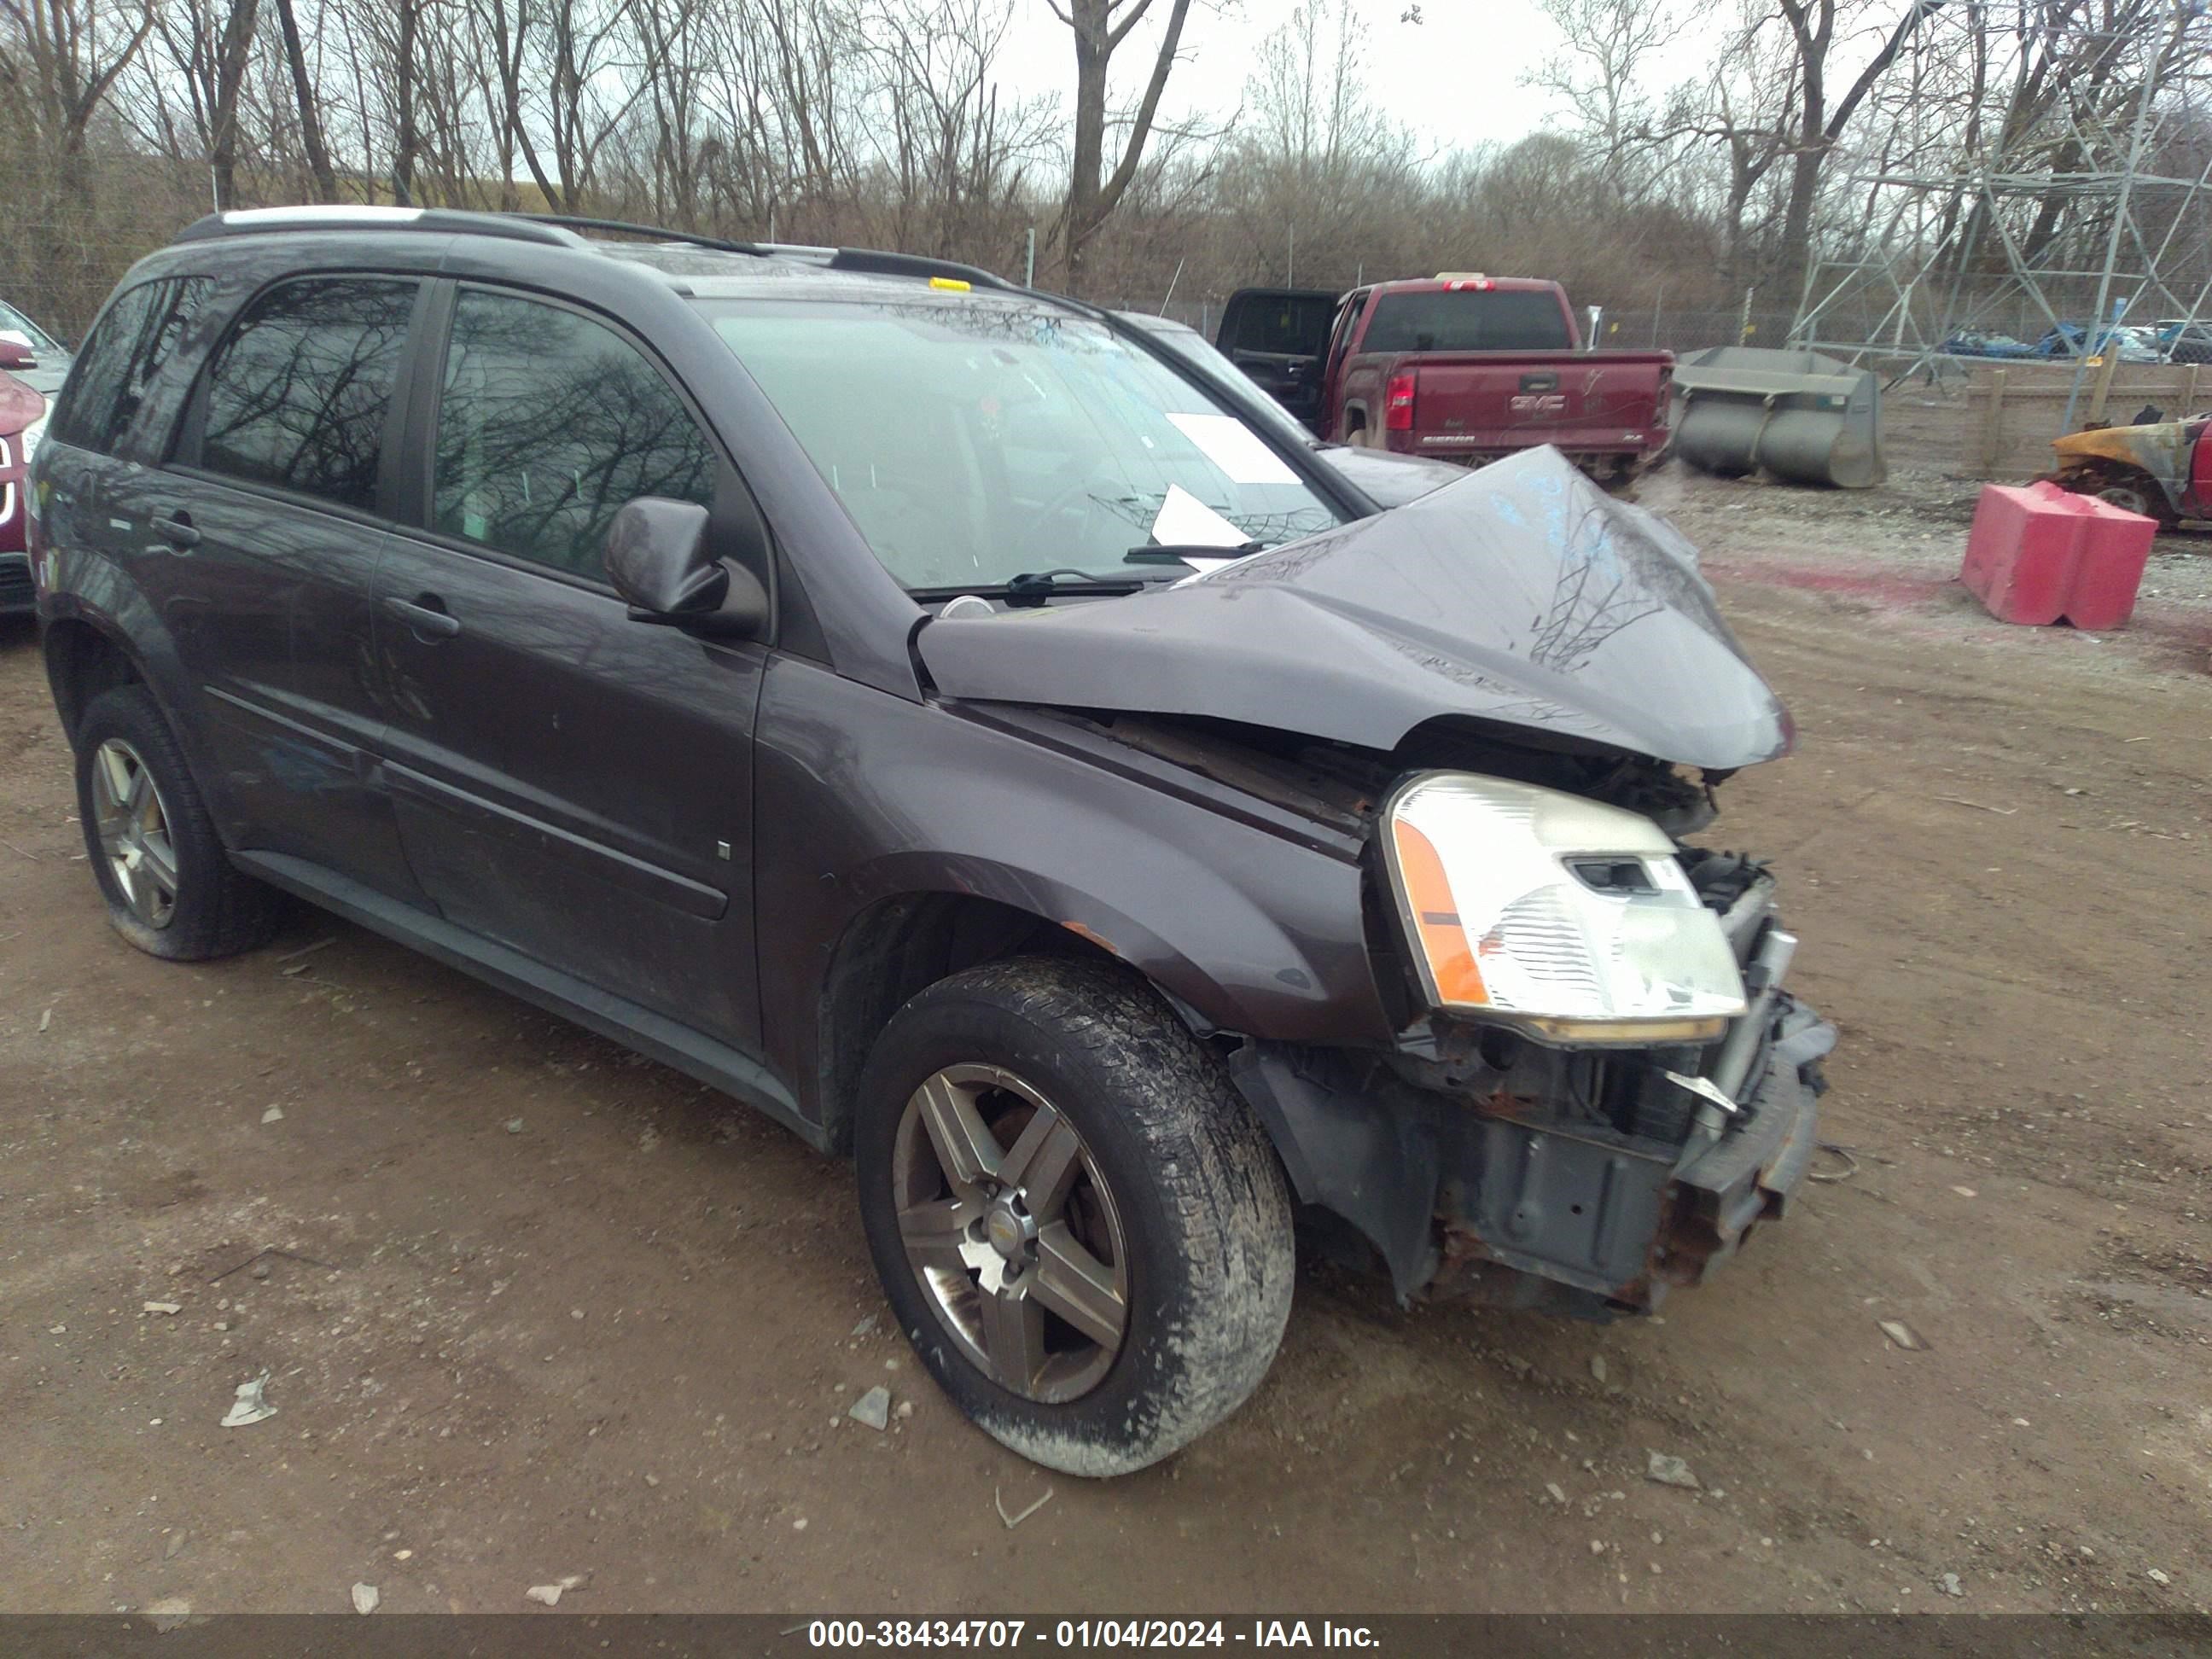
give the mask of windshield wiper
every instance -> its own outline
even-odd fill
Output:
[[[1162,584],[1164,575],[1133,573],[1127,575],[1097,574],[1067,568],[1042,572],[1016,574],[1003,582],[909,589],[910,597],[924,602],[969,594],[1000,597],[1010,608],[1030,608],[1042,606],[1050,598],[1060,595],[1127,596]]]
[[[1233,560],[1264,550],[1262,543],[1254,540],[1228,546],[1197,544],[1148,544],[1129,550],[1124,557],[1124,563],[1137,564],[1188,563],[1191,559]]]

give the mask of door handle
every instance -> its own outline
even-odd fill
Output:
[[[450,638],[461,633],[461,623],[447,611],[435,594],[423,593],[411,600],[395,596],[386,596],[383,601],[384,607],[407,625],[419,637]]]
[[[202,538],[201,532],[195,527],[188,513],[180,510],[168,517],[156,517],[150,520],[150,527],[175,550],[183,550],[198,545]]]

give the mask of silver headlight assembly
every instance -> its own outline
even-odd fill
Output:
[[[1678,863],[1670,837],[1644,816],[1557,791],[1465,773],[1428,773],[1408,779],[1385,808],[1385,855],[1403,923],[1424,987],[1437,1008],[1504,1024],[1551,1043],[1642,1044],[1711,1042],[1747,1008],[1741,975],[1717,917],[1702,904]]]

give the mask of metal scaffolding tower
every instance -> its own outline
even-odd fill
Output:
[[[2080,27],[2041,43],[2053,58],[2118,65],[2136,74],[2123,99],[2079,96],[2066,84],[2034,122],[2021,125],[2004,109],[1973,151],[1935,156],[1925,130],[1942,94],[1929,88],[1928,67],[1968,51],[1986,64],[1993,42],[2008,38],[1981,8],[1946,9],[1932,14],[1916,38],[1906,101],[1906,165],[1877,167],[1850,176],[1868,205],[1864,240],[1853,257],[1812,261],[1790,341],[1851,359],[1888,359],[1893,380],[1955,368],[1950,343],[2004,316],[2033,317],[2060,342],[2075,373],[2064,419],[2069,430],[2090,369],[2117,353],[2123,319],[2189,328],[2203,313],[2212,286],[2212,158],[2194,178],[2147,171],[2153,138],[2182,105],[2182,71],[2211,34],[2205,0],[2175,0],[2161,30],[2130,37]],[[2068,231],[2031,245],[2021,222],[2038,215],[2056,217]],[[2079,255],[2100,240],[2088,264],[2058,264],[2062,247]],[[2175,246],[2185,223],[2205,232],[2189,247]],[[2038,165],[2063,156],[2063,167]]]

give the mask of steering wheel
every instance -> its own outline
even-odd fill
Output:
[[[1092,505],[1090,499],[1097,483],[1096,474],[1086,473],[1077,477],[1054,493],[1024,525],[1020,532],[1024,540],[1045,529],[1061,515],[1079,507],[1087,507]]]

